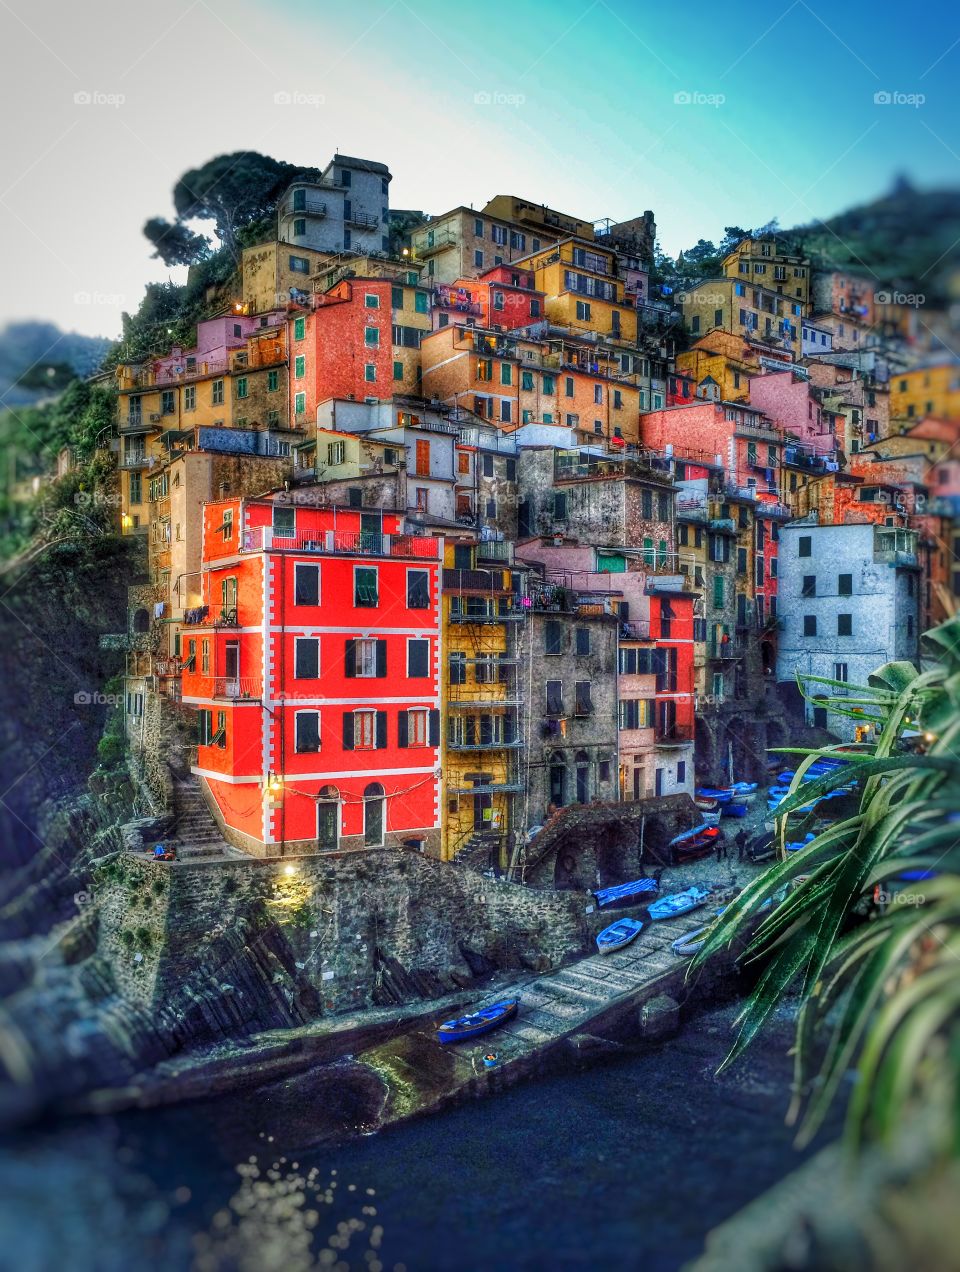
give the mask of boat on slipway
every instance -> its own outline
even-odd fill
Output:
[[[440,1043],[445,1044],[466,1041],[486,1034],[517,1014],[520,1001],[518,997],[495,1003],[462,1017],[446,1021],[437,1027],[437,1036]]]

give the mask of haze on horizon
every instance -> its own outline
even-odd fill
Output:
[[[336,150],[386,162],[393,172],[390,206],[439,213],[458,203],[481,205],[497,193],[516,193],[586,218],[625,218],[653,208],[663,248],[672,255],[703,237],[719,240],[726,224],[756,226],[776,217],[784,228],[821,219],[885,193],[897,172],[924,188],[957,184],[960,155],[952,145],[952,80],[960,60],[960,28],[940,2],[916,9],[907,24],[893,5],[856,2],[835,11],[799,0],[768,10],[735,0],[722,24],[704,3],[692,3],[683,14],[613,0],[545,5],[523,0],[455,11],[438,0],[380,0],[353,14],[326,1],[176,0],[153,12],[106,0],[63,10],[49,0],[12,0],[1,7],[4,113],[22,126],[7,133],[0,216],[10,260],[0,299],[0,322],[38,318],[84,334],[117,336],[122,312],[136,310],[146,282],[186,277],[153,259],[140,229],[149,216],[172,216],[171,191],[180,174],[217,154],[250,148],[296,163],[322,166]],[[883,93],[923,101],[883,101]]]

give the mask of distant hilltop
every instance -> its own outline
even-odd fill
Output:
[[[5,406],[32,405],[62,390],[73,377],[90,375],[98,368],[111,344],[109,339],[62,331],[55,324],[41,321],[20,321],[7,324],[0,332],[0,401]]]

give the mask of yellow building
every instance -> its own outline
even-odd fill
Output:
[[[285,306],[291,300],[291,291],[309,291],[311,287],[310,278],[336,258],[335,254],[292,245],[286,242],[270,241],[244,248],[241,261],[242,301],[247,313],[264,313]]]
[[[562,231],[555,228],[533,229],[495,214],[459,206],[410,231],[410,260],[425,266],[425,282],[429,285],[452,284],[461,279],[475,278],[495,265],[513,263],[559,238]],[[510,196],[497,196],[509,201]]]
[[[624,281],[617,276],[617,251],[602,246],[591,239],[567,238],[547,249],[532,253],[524,259],[524,265],[534,271],[536,289],[544,293],[544,310],[550,322],[574,331],[598,333],[634,346],[637,340],[637,309],[626,300]]]
[[[771,341],[771,347],[798,357],[801,346],[801,320],[804,308],[803,301],[788,298],[767,287],[738,279],[724,277],[706,280],[680,294],[684,324],[691,336],[697,338],[715,329],[737,335]]]
[[[676,355],[676,370],[692,376],[697,395],[723,401],[748,401],[750,377],[764,373],[765,369],[760,360],[771,352],[756,345],[742,337],[722,330],[713,330],[696,342],[691,348]]]
[[[198,350],[177,350],[159,359],[121,364],[117,370],[121,529],[125,533],[146,533],[149,521],[149,478],[153,472],[202,427],[285,429],[287,425],[287,378],[285,326],[259,328],[237,347],[223,345],[202,353]]]
[[[448,860],[468,851],[473,864],[481,867],[509,865],[516,798],[522,790],[519,773],[520,705],[518,654],[525,610],[514,608],[512,543],[500,541],[482,542],[462,532],[445,540],[442,601],[443,652],[441,708],[445,725],[442,750],[443,811],[443,858]]]
[[[531,202],[514,195],[497,195],[483,207],[483,215],[520,226],[545,241],[563,236],[572,236],[586,240],[594,239],[594,226],[592,222],[579,219],[541,204]],[[532,243],[531,250],[538,250]]]
[[[925,365],[896,375],[890,380],[890,418],[897,421],[917,421],[926,417],[941,419],[960,419],[960,363],[952,360]]]
[[[743,239],[724,259],[721,267],[726,277],[759,284],[783,295],[801,301],[805,312],[810,300],[810,260],[802,253],[787,251],[784,243],[773,234]]]

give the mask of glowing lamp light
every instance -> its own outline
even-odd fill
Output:
[[[297,866],[289,864],[284,867],[283,873],[288,876],[291,876],[297,873]]]
[[[282,788],[282,780],[280,776],[276,774],[270,773],[268,777],[268,789],[272,792],[279,792]]]

